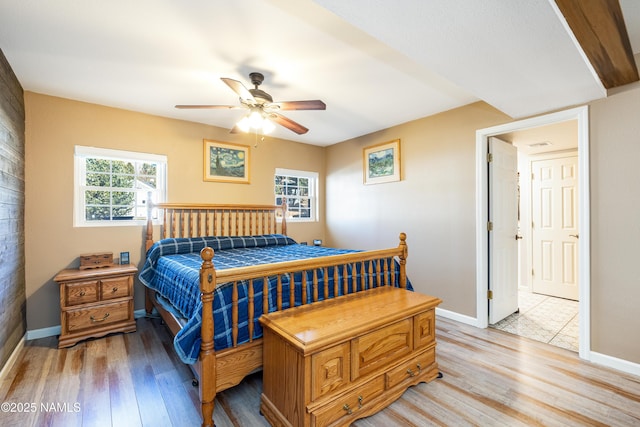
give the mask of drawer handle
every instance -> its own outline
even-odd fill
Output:
[[[363,404],[363,397],[364,396],[360,395],[358,397],[358,407],[361,408],[362,408]]]
[[[353,413],[351,408],[350,408],[348,404],[346,404],[342,407],[344,408],[342,409],[346,411],[348,415],[351,415]]]
[[[81,291],[79,294],[80,297],[82,297],[86,295],[86,292],[85,291]]]
[[[112,293],[116,293],[118,291],[118,287],[113,287],[112,289]]]
[[[90,320],[93,322],[101,322],[105,320],[109,317],[109,313],[107,313],[102,317],[104,318],[98,319],[94,318],[94,316],[90,316]]]
[[[420,374],[421,372],[421,364],[419,363],[417,364],[416,365],[417,369],[417,373],[415,372],[411,369],[407,369],[407,375],[408,373],[410,377],[413,377]]]

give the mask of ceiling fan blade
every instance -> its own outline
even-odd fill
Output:
[[[269,118],[278,124],[298,134],[304,134],[308,132],[307,128],[292,120],[279,114],[273,113],[269,114]]]
[[[180,109],[235,109],[242,108],[238,106],[224,105],[175,105],[175,108]]]
[[[256,102],[253,96],[249,90],[239,81],[233,79],[227,78],[221,78],[221,80],[227,84],[242,100],[249,101],[253,103]]]
[[[326,110],[326,105],[323,101],[319,100],[305,100],[303,101],[291,101],[277,102],[269,104],[269,107],[276,106],[280,110],[286,111],[287,110]]]

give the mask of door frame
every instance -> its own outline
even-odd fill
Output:
[[[487,160],[488,138],[505,133],[553,124],[561,121],[578,120],[578,167],[580,172],[578,181],[579,213],[579,265],[578,269],[579,283],[579,357],[590,361],[590,203],[589,136],[588,105],[500,125],[476,131],[476,288],[477,292],[476,327],[488,328],[488,304],[487,295],[489,288],[489,272],[488,235],[487,227],[488,219],[488,164]]]

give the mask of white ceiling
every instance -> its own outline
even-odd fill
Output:
[[[514,118],[520,118],[584,103],[607,96],[605,90],[587,64],[551,0],[481,0],[314,0],[83,0],[1,0],[0,5],[0,46],[25,90],[163,116],[229,128],[244,114],[242,110],[176,110],[174,104],[238,104],[238,97],[219,78],[231,77],[251,88],[248,74],[256,70],[266,75],[262,88],[277,101],[321,99],[328,105],[326,111],[290,111],[284,115],[311,129],[303,136],[280,127],[272,136],[324,146],[481,100]],[[640,53],[640,0],[620,0],[634,53]]]

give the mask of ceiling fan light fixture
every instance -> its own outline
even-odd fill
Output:
[[[267,134],[269,134],[275,130],[275,125],[272,121],[265,117],[262,124],[262,133],[266,135]]]
[[[242,132],[248,133],[250,131],[251,125],[250,127],[250,122],[248,116],[244,116],[236,125]]]
[[[275,124],[265,116],[265,114],[258,109],[254,108],[250,113],[242,118],[236,125],[240,130],[247,133],[253,130],[254,131],[262,133],[264,135],[271,133],[275,128]]]
[[[251,128],[256,129],[260,129],[264,120],[263,116],[262,116],[261,112],[254,108],[248,116],[248,120]]]

